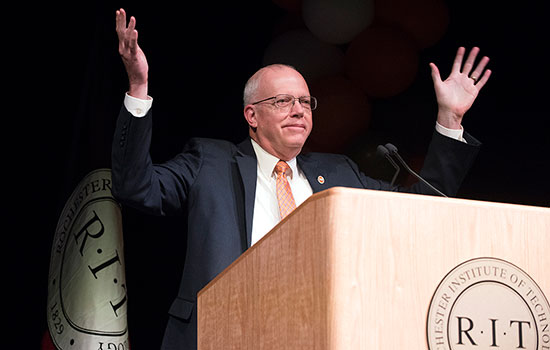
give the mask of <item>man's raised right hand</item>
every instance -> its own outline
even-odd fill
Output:
[[[126,12],[122,8],[116,11],[116,30],[119,41],[119,51],[127,72],[129,81],[129,89],[128,94],[134,97],[142,99],[147,99],[148,75],[148,64],[145,55],[138,44],[138,33],[135,28],[136,24],[136,19],[132,16],[129,21],[128,26],[126,26]]]

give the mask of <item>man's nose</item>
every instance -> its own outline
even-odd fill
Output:
[[[304,108],[300,102],[299,99],[295,99],[293,102],[291,109],[291,116],[294,117],[303,117],[304,113]]]

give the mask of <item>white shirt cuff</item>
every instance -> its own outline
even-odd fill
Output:
[[[460,129],[449,129],[443,126],[436,121],[436,131],[443,135],[454,139],[462,142],[467,143],[467,142],[463,137],[464,127],[463,129],[462,125]]]
[[[153,100],[149,95],[147,100],[145,100],[133,97],[126,93],[124,100],[124,105],[130,114],[136,117],[144,117],[148,112],[152,105]]]

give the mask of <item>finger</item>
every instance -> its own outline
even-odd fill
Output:
[[[472,79],[478,81],[481,76],[485,68],[489,61],[489,58],[486,56],[484,56],[480,61],[474,70],[470,75],[470,76]]]
[[[431,74],[434,84],[437,84],[442,82],[440,75],[439,69],[438,68],[434,63],[430,63],[429,65],[431,69]]]
[[[459,73],[461,69],[463,59],[465,51],[465,48],[463,47],[459,47],[456,54],[455,59],[453,63],[452,70],[452,72],[457,73]]]
[[[136,22],[135,17],[131,16],[128,24],[128,28],[125,30],[124,37],[124,45],[132,51],[134,51],[137,44],[136,42],[137,40],[137,31],[135,30],[135,26]]]
[[[129,32],[131,32],[135,30],[136,24],[136,20],[134,16],[131,16],[128,24],[128,28],[127,28]]]
[[[473,47],[475,48],[472,48],[467,58],[462,71],[463,74],[469,75],[470,72],[473,66],[475,59],[476,58],[479,51],[479,48],[477,47]]]
[[[117,32],[119,32],[123,31],[126,27],[126,14],[124,10],[125,9],[120,8],[122,9],[116,11],[116,28]]]
[[[480,90],[486,83],[491,75],[492,71],[489,69],[487,69],[483,74],[483,75],[476,85],[476,87]]]

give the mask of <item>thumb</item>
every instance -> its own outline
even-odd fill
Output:
[[[438,84],[442,82],[441,79],[439,70],[435,64],[433,63],[429,63],[429,65],[431,69],[431,74],[434,84]]]

